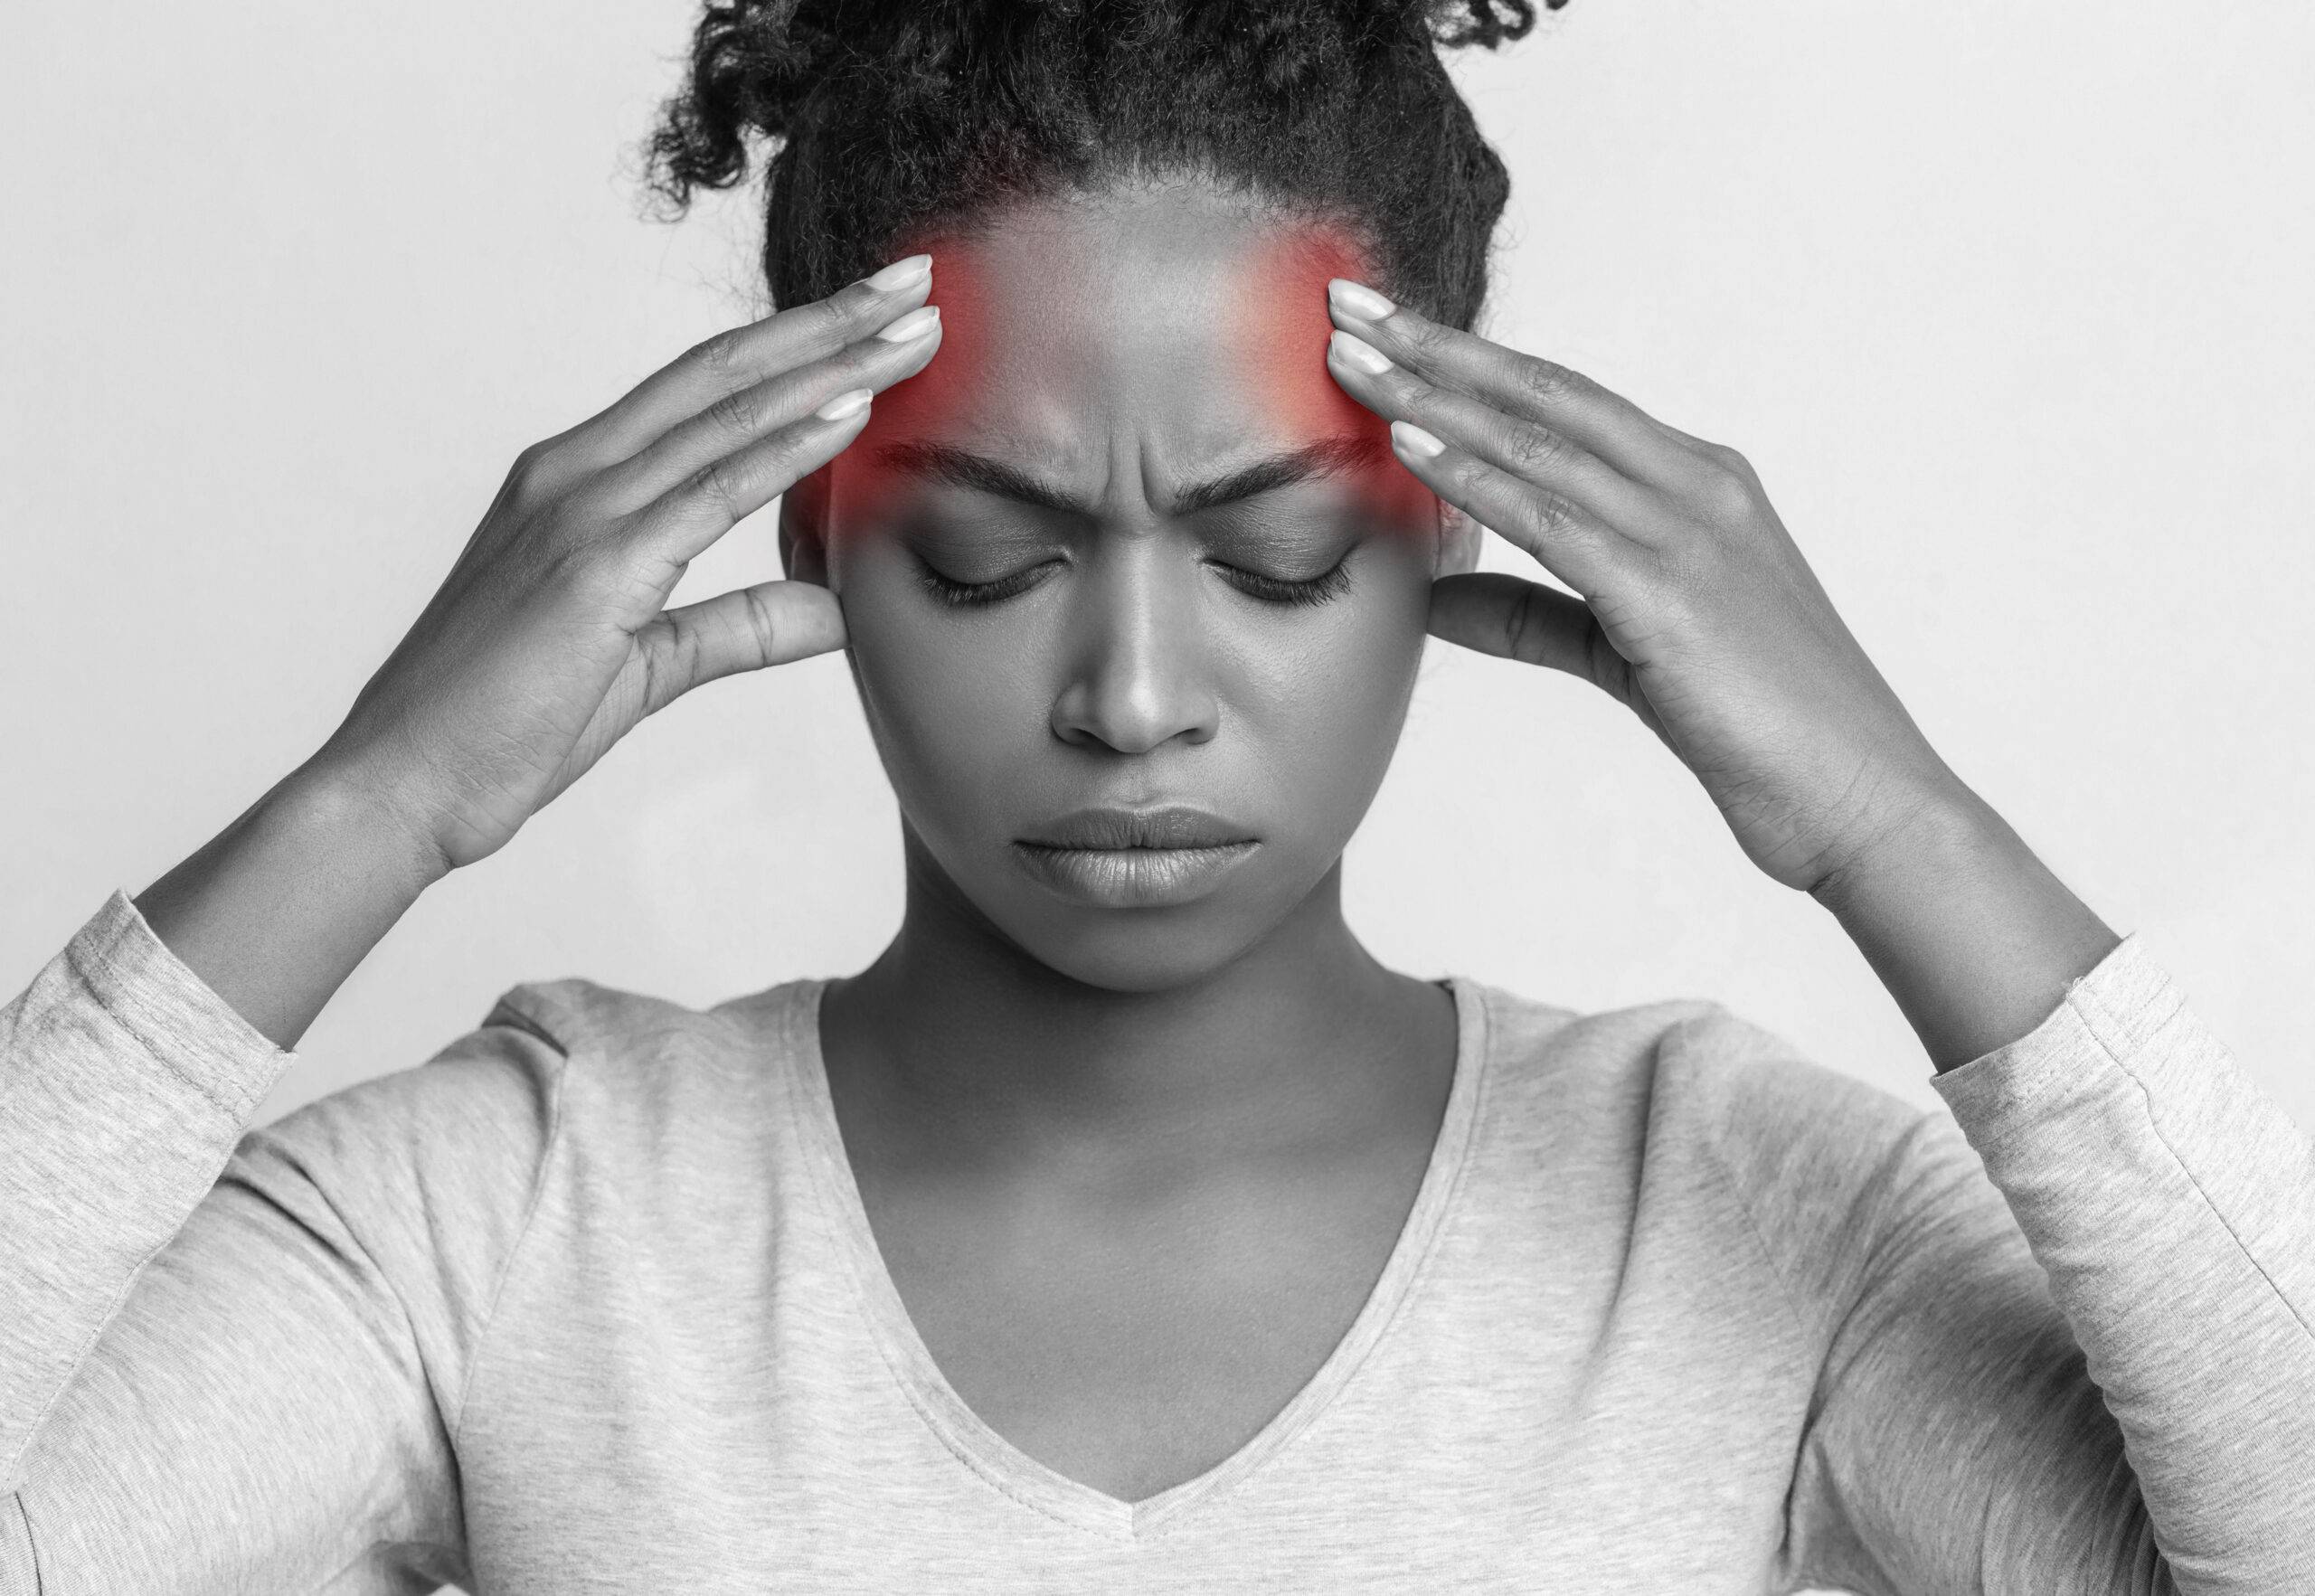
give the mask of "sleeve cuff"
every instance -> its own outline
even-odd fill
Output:
[[[213,990],[157,937],[125,891],[117,889],[71,940],[35,986],[48,987],[42,1008],[79,999],[92,1001],[149,1054],[237,1119],[245,1121],[298,1055],[279,1047]]]
[[[2035,1028],[2009,1044],[1932,1077],[1932,1085],[1964,1128],[1991,1127],[2045,1108],[2081,1087],[2086,1075],[2118,1068],[2158,1050],[2164,1031],[2180,1018],[2185,997],[2135,930],[2066,988],[2058,1004]]]

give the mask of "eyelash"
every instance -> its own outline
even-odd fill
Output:
[[[1314,578],[1297,580],[1280,579],[1223,565],[1228,581],[1260,601],[1284,606],[1313,606],[1331,601],[1348,590],[1347,554],[1330,570]],[[955,607],[986,606],[1017,595],[1038,583],[1042,565],[987,583],[958,582],[920,562],[919,578],[923,586],[943,602]]]
[[[1035,585],[1041,565],[987,583],[965,583],[953,581],[921,563],[918,573],[921,585],[946,604],[959,607],[988,605],[1017,594]]]
[[[1330,570],[1314,578],[1292,581],[1274,578],[1235,568],[1224,567],[1233,584],[1264,602],[1285,605],[1311,606],[1329,602],[1348,590],[1347,554]]]

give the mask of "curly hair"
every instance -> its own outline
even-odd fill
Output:
[[[1442,66],[1441,46],[1497,46],[1534,26],[1532,0],[711,0],[694,33],[687,84],[666,102],[648,143],[649,186],[682,214],[696,188],[727,188],[747,177],[757,145],[770,142],[762,267],[776,305],[817,298],[877,267],[904,240],[946,231],[968,234],[1005,200],[1063,191],[1094,192],[1122,179],[1196,175],[1285,212],[1348,227],[1391,294],[1458,326],[1470,326],[1485,297],[1488,245],[1509,190],[1507,174]]]

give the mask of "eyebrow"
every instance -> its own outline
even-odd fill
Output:
[[[1379,461],[1387,452],[1379,439],[1345,434],[1268,457],[1224,476],[1192,484],[1176,496],[1172,513],[1185,515]],[[1093,508],[1009,464],[953,446],[925,442],[894,442],[879,449],[876,458],[882,463],[967,488],[1068,514],[1091,515]]]

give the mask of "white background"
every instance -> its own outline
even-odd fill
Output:
[[[1745,450],[1850,622],[1946,756],[2117,929],[2142,930],[2255,1078],[2315,1127],[2304,1020],[2315,777],[2307,745],[2309,544],[2315,12],[2286,5],[1576,3],[1517,49],[1458,68],[1516,180],[1490,330],[1597,376],[1671,422]],[[139,892],[314,749],[434,588],[522,446],[589,414],[701,335],[753,314],[754,193],[710,203],[676,229],[641,219],[633,156],[688,35],[691,0],[65,7],[13,11],[0,65],[0,987],[17,989],[116,886]],[[368,1074],[419,1063],[517,981],[577,974],[701,1005],[792,977],[858,968],[893,929],[900,901],[896,817],[838,657],[709,686],[647,723],[499,855],[434,889],[360,969],[310,1032],[264,1118]],[[1829,916],[1753,871],[1692,779],[1628,713],[1577,682],[1434,646],[1400,758],[1347,865],[1352,921],[1380,956],[1420,975],[1457,970],[1584,1009],[1673,996],[1715,996],[1829,1063],[1933,1105],[1919,1044]],[[775,572],[768,514],[697,563],[679,600]]]

